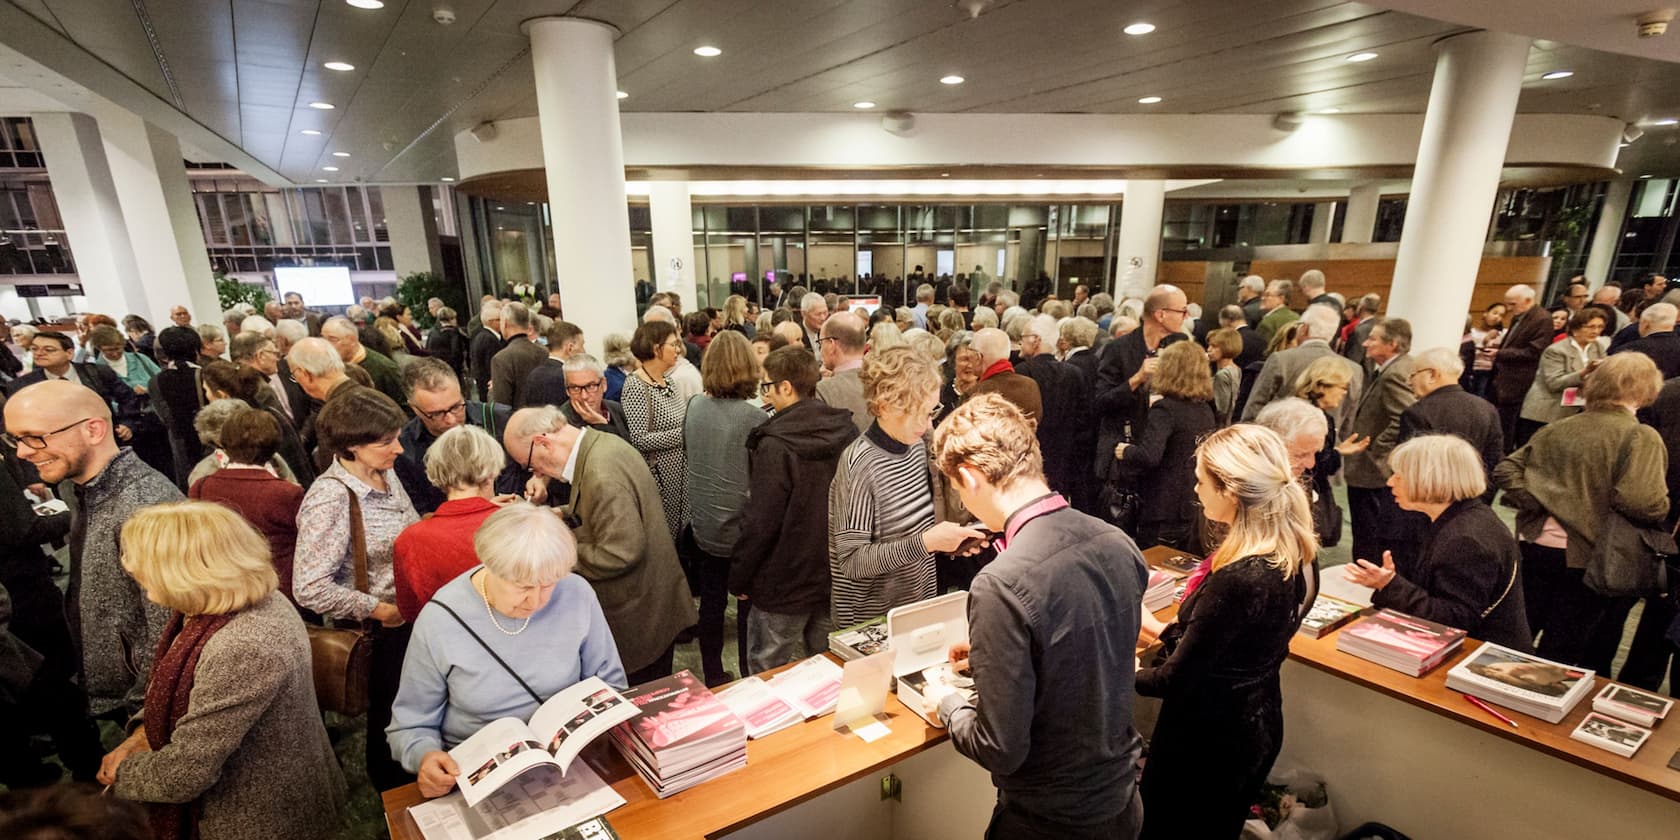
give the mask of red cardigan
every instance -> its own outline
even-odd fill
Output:
[[[478,564],[472,540],[476,530],[499,506],[486,499],[475,497],[444,502],[431,516],[406,528],[396,539],[393,546],[393,572],[397,606],[402,617],[412,623],[422,608],[440,587]]]
[[[269,542],[281,592],[293,603],[293,559],[296,541],[296,517],[306,492],[300,486],[278,478],[262,468],[226,468],[211,473],[192,485],[188,494],[190,498],[221,503],[233,509],[256,528]]]

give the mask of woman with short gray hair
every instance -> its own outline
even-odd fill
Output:
[[[430,517],[407,526],[393,542],[393,578],[396,606],[405,621],[414,622],[422,608],[438,589],[479,562],[473,550],[474,535],[482,524],[501,507],[493,498],[495,481],[505,465],[505,454],[496,439],[478,426],[464,425],[446,430],[428,449],[424,459],[427,479],[445,494],[445,500]]]
[[[462,769],[446,753],[490,722],[503,717],[528,718],[542,702],[588,677],[598,677],[617,689],[627,685],[615,643],[591,585],[573,572],[577,557],[575,536],[553,511],[515,500],[486,519],[472,541],[482,565],[461,574],[439,589],[416,619],[387,736],[392,753],[407,771],[417,773],[420,793],[430,798],[450,793]]]

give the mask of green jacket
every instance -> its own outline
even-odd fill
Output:
[[[358,363],[372,380],[375,388],[389,397],[407,414],[411,414],[403,388],[401,371],[396,362],[389,357],[372,349],[366,349],[365,357]]]
[[[1286,306],[1279,306],[1264,316],[1255,328],[1256,333],[1269,345],[1277,331],[1290,323],[1299,319],[1299,315]]]
[[[570,504],[564,508],[577,540],[577,573],[592,584],[611,630],[626,674],[647,667],[666,651],[681,630],[698,622],[697,611],[666,522],[659,491],[642,455],[616,435],[592,431],[582,435],[574,469]]]
[[[1539,535],[1548,515],[1558,520],[1567,535],[1566,563],[1570,569],[1584,568],[1606,519],[1612,510],[1641,525],[1659,522],[1667,514],[1666,449],[1656,429],[1640,424],[1631,413],[1619,407],[1593,408],[1546,425],[1523,447],[1502,460],[1494,472],[1495,481],[1518,507],[1517,536],[1530,542]]]

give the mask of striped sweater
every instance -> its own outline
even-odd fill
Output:
[[[829,554],[832,584],[832,617],[837,627],[845,627],[883,615],[891,608],[936,596],[935,558],[923,546],[922,536],[935,522],[935,496],[925,440],[909,447],[893,439],[874,425],[843,452],[829,494]]]

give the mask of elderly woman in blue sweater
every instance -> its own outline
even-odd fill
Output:
[[[482,565],[462,574],[438,590],[416,619],[387,736],[393,755],[407,771],[417,773],[420,792],[427,797],[443,796],[453,788],[461,768],[445,753],[498,717],[528,718],[544,700],[592,675],[619,689],[627,681],[616,646],[594,592],[587,581],[571,573],[576,562],[576,542],[571,532],[551,510],[516,501],[489,517],[476,533],[473,546]]]

